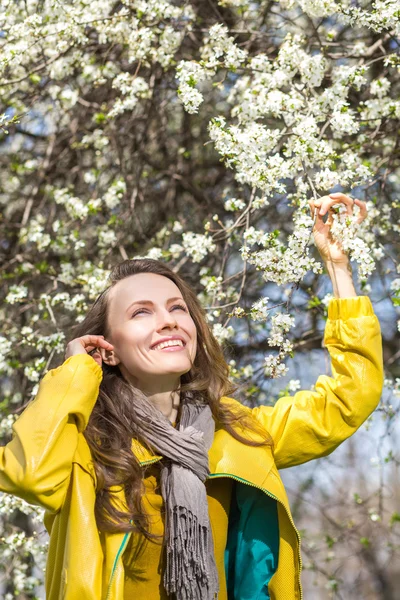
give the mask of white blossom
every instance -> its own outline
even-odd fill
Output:
[[[334,111],[330,120],[330,123],[334,130],[340,134],[346,133],[351,134],[357,133],[360,127],[354,116],[350,111],[337,110]]]
[[[223,325],[219,323],[213,325],[212,330],[213,334],[219,343],[223,344],[223,343],[232,338],[235,332],[232,326],[227,327],[223,327]]]
[[[183,246],[179,244],[171,244],[168,249],[168,250],[171,254],[173,258],[177,258],[181,255],[184,250]]]
[[[119,205],[121,200],[125,194],[126,190],[126,185],[124,179],[117,179],[111,184],[107,190],[104,195],[103,200],[106,206],[110,209],[114,209]]]
[[[225,210],[230,211],[242,210],[246,205],[244,201],[240,199],[234,198],[232,198],[225,201],[224,206]]]
[[[183,228],[182,223],[181,223],[178,221],[174,221],[172,230],[174,231],[172,232],[178,232],[178,233],[182,232]]]
[[[269,317],[268,307],[269,297],[263,297],[253,304],[251,308],[250,314],[251,318],[255,321],[266,321]]]
[[[381,77],[371,82],[370,87],[370,92],[371,94],[380,98],[384,97],[387,93],[391,85],[389,80],[385,77]]]
[[[146,257],[149,258],[157,260],[161,258],[162,256],[162,249],[160,248],[154,248],[156,247],[152,248],[147,252]]]
[[[11,285],[8,293],[5,299],[5,303],[12,304],[24,301],[28,294],[28,290],[27,286],[19,285]]]
[[[98,241],[99,247],[106,248],[112,247],[112,246],[116,244],[117,240],[117,237],[115,231],[108,229],[101,229],[99,232],[98,237]]]
[[[201,261],[209,252],[213,252],[216,247],[211,238],[203,234],[198,234],[191,232],[185,232],[182,236],[182,245],[185,251],[192,261],[196,263]]]
[[[264,375],[274,378],[278,378],[284,376],[288,372],[288,368],[284,364],[279,361],[279,358],[273,355],[269,355],[265,357],[264,364]]]
[[[149,98],[151,94],[149,86],[143,77],[135,76],[125,72],[118,75],[113,82],[113,87],[119,89],[123,97],[121,98],[117,98],[112,109],[108,113],[108,117],[111,118],[118,116],[127,110],[133,110],[141,99],[145,99]]]
[[[289,382],[287,387],[288,387],[289,392],[295,392],[301,388],[300,381],[301,380],[295,379],[297,380],[291,379]]]

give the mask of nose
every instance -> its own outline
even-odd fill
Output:
[[[177,323],[176,318],[174,314],[174,312],[170,312],[169,310],[165,309],[166,310],[162,310],[158,319],[158,325],[157,330],[162,330],[165,328],[172,328],[176,327]]]

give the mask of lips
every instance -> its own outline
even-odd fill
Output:
[[[185,345],[186,347],[186,342],[184,338],[182,336],[176,335],[175,336],[171,336],[162,338],[153,344],[152,344],[150,348],[153,349],[161,343],[171,341],[178,340],[182,341],[184,347]]]

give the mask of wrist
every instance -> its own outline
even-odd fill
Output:
[[[334,294],[336,298],[350,297],[357,296],[352,276],[352,270],[350,261],[337,263],[333,262],[325,263],[326,269],[332,283]]]
[[[337,262],[329,260],[324,260],[324,262],[325,266],[328,271],[343,271],[347,272],[351,274],[352,273],[352,269],[351,264],[349,259],[343,261]]]

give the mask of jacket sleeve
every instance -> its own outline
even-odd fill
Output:
[[[332,376],[322,375],[318,377],[314,391],[302,390],[292,396],[279,399],[274,406],[260,406],[252,409],[252,414],[272,436],[275,446],[274,455],[277,468],[284,468],[304,463],[312,459],[324,456],[329,454],[356,431],[378,405],[382,393],[383,379],[382,341],[379,322],[375,314],[369,297],[365,296],[332,299],[328,307],[328,316],[324,336],[324,344],[330,353]]]
[[[48,372],[42,380],[37,395],[13,425],[13,438],[6,446],[0,448],[0,491],[13,494],[53,512],[59,511],[67,492],[71,472],[73,459],[78,443],[78,436],[86,427],[92,410],[97,398],[102,375],[101,368],[90,355],[79,354],[69,358],[59,367]]]

